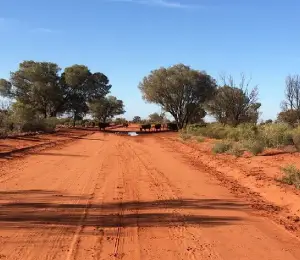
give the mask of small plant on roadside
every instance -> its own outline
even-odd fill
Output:
[[[184,141],[186,141],[192,138],[192,135],[186,132],[188,131],[184,130],[181,130],[179,134],[181,139]]]
[[[250,140],[244,143],[244,145],[245,149],[250,152],[254,155],[257,155],[263,152],[265,148],[265,146],[263,142],[258,140]]]
[[[199,136],[196,138],[197,142],[204,142],[205,140],[205,138],[201,136]]]
[[[300,170],[294,165],[288,165],[282,168],[281,169],[284,175],[280,180],[280,181],[289,185],[293,185],[298,189],[300,189]]]
[[[292,135],[290,131],[290,127],[286,124],[269,124],[261,126],[260,131],[260,137],[264,142],[266,147],[273,148],[278,148],[286,145],[293,144]]]
[[[292,135],[292,139],[295,146],[298,152],[299,150],[300,152],[300,131],[298,130],[299,131],[295,131]]]
[[[232,148],[232,144],[228,142],[220,142],[216,143],[212,149],[212,152],[216,154],[224,153],[228,151]]]
[[[237,143],[233,144],[233,145],[229,151],[228,149],[228,153],[237,157],[241,157],[244,153],[244,149],[240,143]]]

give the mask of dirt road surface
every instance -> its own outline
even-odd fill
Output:
[[[23,158],[6,162],[0,165],[0,259],[56,259],[73,260],[106,259],[147,260],[190,259],[267,260],[293,260],[300,259],[300,241],[294,236],[272,220],[257,213],[243,199],[236,197],[204,169],[196,169],[179,153],[154,135],[130,137],[101,133],[96,133],[59,148],[52,148],[32,154]]]

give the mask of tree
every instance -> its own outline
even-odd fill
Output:
[[[193,124],[203,124],[204,122],[203,118],[207,115],[206,111],[203,108],[199,107],[199,108],[194,114],[191,118],[190,123]]]
[[[123,101],[122,100],[118,100],[116,97],[112,96],[108,96],[108,97],[101,98],[90,102],[90,109],[92,114],[94,118],[98,119],[101,122],[106,124],[107,120],[112,118],[115,116],[120,115],[125,113]]]
[[[158,114],[159,113],[154,113],[152,114],[151,114],[148,116],[150,124],[151,123],[163,123],[165,119],[165,115],[164,113]]]
[[[292,109],[288,109],[288,110],[280,112],[277,117],[277,121],[284,123],[286,123],[292,126],[296,126],[294,125],[299,122],[299,111]]]
[[[11,94],[12,89],[12,85],[11,82],[8,81],[4,79],[0,79],[0,96],[5,97],[11,97],[12,93]]]
[[[300,121],[300,75],[290,75],[286,78],[285,99],[281,104],[282,108],[282,112],[277,116],[280,121],[288,123],[292,125]]]
[[[119,125],[126,123],[128,121],[124,118],[120,117],[116,118],[115,117],[115,122],[118,126]]]
[[[237,85],[231,76],[227,78],[223,77],[223,87],[219,87],[216,91],[214,96],[212,100],[208,103],[206,107],[210,114],[214,116],[218,122],[225,124],[229,124],[233,126],[243,123],[257,123],[259,115],[259,109],[261,104],[257,102],[258,98],[258,90],[255,86],[249,93],[248,88],[251,80],[247,81],[246,82],[246,78],[242,74],[241,82]]]
[[[149,76],[145,77],[139,85],[141,91],[144,99],[150,103],[154,103],[160,105],[164,111],[169,112],[174,118],[180,130],[189,123],[192,117],[203,104],[210,99],[216,87],[216,82],[212,77],[203,72],[191,69],[190,67],[182,64],[178,64],[171,67],[158,69],[151,72]]]
[[[284,111],[289,110],[295,110],[300,111],[300,77],[299,75],[295,75],[293,76],[289,75],[286,79],[285,99],[282,103],[282,107]]]
[[[272,124],[273,122],[273,120],[271,119],[269,119],[265,121],[265,124]]]
[[[19,69],[15,72],[11,73],[10,81],[2,79],[0,81],[0,93],[4,96],[13,98],[22,103],[33,107],[37,112],[42,114],[44,118],[53,116],[53,113],[57,112],[57,108],[62,101],[62,92],[59,83],[59,74],[60,69],[57,64],[49,62],[43,62],[25,61],[19,64]]]
[[[140,123],[141,121],[141,117],[139,116],[134,116],[132,122],[135,123]]]
[[[108,79],[104,74],[100,73],[91,73],[87,66],[81,65],[74,65],[65,69],[61,77],[61,84],[64,90],[64,106],[66,111],[72,113],[74,122],[80,117],[82,117],[89,111],[88,102],[95,100],[100,100],[109,93],[111,86]]]

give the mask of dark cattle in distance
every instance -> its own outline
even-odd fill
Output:
[[[142,126],[141,124],[140,131],[146,130],[145,131],[148,129],[150,132],[151,128],[151,124],[143,124]]]
[[[123,127],[127,128],[129,125],[128,123],[123,123]]]
[[[105,128],[110,126],[110,124],[108,123],[99,123],[98,125],[100,130],[105,130]]]
[[[160,130],[161,132],[162,125],[160,124],[155,124],[154,127],[155,131],[156,131]]]
[[[178,127],[177,124],[173,123],[168,123],[167,126],[168,130],[177,131],[178,131]]]

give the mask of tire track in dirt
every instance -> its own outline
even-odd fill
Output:
[[[49,256],[47,253],[47,259],[56,259],[57,255],[56,256],[57,250],[52,250],[59,244],[65,244],[65,240],[68,236],[67,234],[71,231],[69,226],[62,226],[58,225],[52,227],[50,226],[45,229],[42,234],[38,229],[35,233],[33,229],[29,234],[26,234],[26,240],[22,243],[28,244],[32,241],[37,240],[38,236],[40,241],[45,240],[42,238],[50,237],[54,239],[53,241],[51,238],[52,246],[48,249],[49,241],[46,244],[46,249],[43,250],[44,244],[40,248],[41,251],[46,250],[51,252]],[[74,171],[75,175],[70,178],[70,175],[72,175],[72,171],[69,171],[65,178],[58,178],[56,188],[62,192],[66,192],[71,190],[75,188],[76,190],[77,183],[81,182],[81,180],[85,180],[85,183],[83,187],[77,196],[85,195],[88,191],[87,192],[87,187],[91,185],[91,180],[93,183],[93,171],[91,171],[89,175],[86,175],[86,171],[79,172]],[[19,250],[14,249],[14,253],[9,255],[14,259],[13,255],[16,255],[16,259],[21,255],[26,258],[35,255],[38,257],[37,251],[34,250],[34,246],[28,248],[20,247],[19,246]],[[48,183],[42,180],[44,179],[49,181],[49,177],[51,177],[51,171],[48,172],[50,173],[40,176],[43,177],[36,181],[39,183]],[[75,205],[81,201],[81,199],[76,200],[69,200],[68,203],[72,203],[72,205]],[[22,229],[18,229],[16,233],[15,238],[21,235],[23,231]],[[65,203],[64,197],[63,200],[56,200],[56,203]],[[45,208],[43,213],[47,214],[46,211],[52,210]],[[99,152],[105,148],[100,146]],[[55,182],[51,184],[53,188]],[[33,182],[30,186],[34,186]],[[54,257],[50,257],[51,254]]]
[[[221,164],[217,165],[213,162],[210,162],[207,155],[203,154],[199,154],[197,160],[188,153],[187,153],[182,156],[187,159],[192,166],[198,169],[205,169],[205,171],[210,173],[213,177],[219,181],[221,185],[230,189],[233,194],[246,200],[252,208],[256,210],[255,214],[266,217],[278,224],[282,226],[288,231],[294,233],[299,239],[300,235],[300,222],[295,222],[294,219],[299,219],[291,217],[291,213],[287,207],[288,206],[280,206],[268,200],[257,191],[255,191],[244,185],[239,180],[223,173],[227,168],[229,172],[233,170],[238,171],[241,175],[240,179],[245,177],[249,179],[253,177],[254,181],[258,189],[267,185],[267,182],[271,183],[276,186],[283,186],[283,184],[278,184],[276,180],[266,176],[261,177],[262,173],[257,168],[258,172],[253,169],[249,172],[240,167],[236,168],[232,163],[221,168]],[[165,144],[170,148],[179,141],[172,142],[172,146],[168,139],[163,139]],[[184,144],[192,149],[194,148],[188,144]],[[220,158],[220,164],[222,161]]]
[[[189,259],[193,260],[200,259],[206,259],[219,260],[223,259],[218,253],[214,251],[211,245],[202,235],[198,230],[196,234],[189,232],[187,226],[185,222],[185,214],[186,214],[183,210],[177,209],[170,210],[164,209],[164,211],[173,215],[176,220],[180,219],[180,224],[168,228],[169,236],[176,244],[178,248],[181,248],[180,252],[181,252],[180,257],[184,257],[184,259]],[[133,148],[129,143],[127,144],[131,151],[146,171],[150,180],[148,181],[154,184],[155,189],[152,189],[152,192],[155,192],[157,199],[166,201],[169,200],[176,200],[180,202],[183,198],[178,188],[174,186],[168,178],[159,170],[155,166],[151,167],[152,164],[149,159],[145,158],[148,153],[146,150],[141,147],[137,148]],[[192,240],[187,238],[192,236]],[[136,150],[141,152],[138,154]],[[180,208],[180,205],[177,207]],[[188,242],[185,240],[189,240]]]

